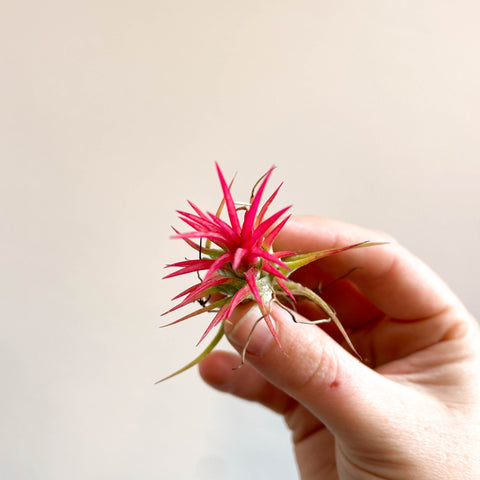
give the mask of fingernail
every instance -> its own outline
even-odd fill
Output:
[[[226,324],[226,332],[229,339],[234,345],[243,349],[247,343],[246,352],[252,355],[261,355],[270,344],[274,338],[257,306],[253,306],[245,312],[240,309],[232,315],[232,325],[230,330]],[[242,317],[236,322],[235,317],[239,315]],[[274,321],[271,316],[272,324]]]

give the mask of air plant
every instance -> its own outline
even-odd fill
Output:
[[[200,339],[199,344],[216,326],[219,330],[204,351],[187,365],[156,383],[158,383],[177,375],[197,364],[213,350],[224,334],[224,325],[237,305],[250,300],[258,305],[261,315],[250,333],[260,321],[265,321],[275,341],[281,345],[270,315],[271,305],[275,303],[288,310],[295,322],[294,310],[297,298],[303,297],[315,303],[324,311],[328,318],[310,322],[314,324],[333,321],[351,350],[356,353],[355,349],[333,308],[326,303],[318,293],[290,279],[291,274],[301,267],[325,257],[352,249],[376,244],[366,242],[298,255],[291,251],[274,251],[273,242],[290,217],[285,214],[291,207],[285,207],[269,216],[267,212],[282,185],[281,183],[262,205],[262,197],[274,168],[270,168],[253,187],[248,204],[234,202],[231,191],[232,182],[228,185],[220,168],[216,163],[216,168],[223,195],[221,202],[215,214],[203,211],[192,202],[188,202],[194,212],[178,211],[179,218],[190,227],[190,231],[181,234],[176,228],[174,238],[183,240],[197,253],[195,258],[170,264],[165,267],[177,269],[164,278],[194,273],[198,276],[198,282],[175,296],[173,300],[181,300],[164,315],[191,304],[198,304],[199,308],[164,326],[172,325],[206,312],[213,312],[214,316]],[[226,206],[228,219],[222,220],[221,215]],[[246,349],[246,345],[242,357],[243,364]]]

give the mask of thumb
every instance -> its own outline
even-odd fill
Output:
[[[290,313],[276,305],[272,306],[271,317],[275,325],[281,347],[277,344],[264,321],[257,322],[261,315],[258,307],[248,304],[237,307],[229,321],[224,324],[227,337],[234,347],[241,353],[245,350],[245,359],[270,382],[294,398],[314,414],[335,434],[362,441],[367,430],[371,436],[375,431],[392,412],[390,407],[393,398],[397,398],[405,393],[394,391],[405,388],[383,377],[363,364],[349,353],[321,329],[314,325],[307,325],[294,322]],[[307,321],[298,314],[295,314],[297,321]]]

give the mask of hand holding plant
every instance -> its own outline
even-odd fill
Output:
[[[175,234],[195,250],[195,258],[168,265],[178,270],[169,275],[198,274],[197,282],[176,297],[180,302],[167,313],[197,303],[198,308],[171,323],[175,323],[209,312],[215,312],[202,339],[216,328],[217,333],[206,349],[190,363],[167,378],[171,377],[200,362],[200,372],[205,381],[218,390],[257,402],[283,415],[291,431],[301,480],[479,480],[480,473],[480,334],[478,325],[458,299],[435,273],[385,234],[331,220],[314,217],[285,217],[288,207],[269,216],[267,212],[279,189],[261,203],[271,169],[254,188],[249,202],[241,204],[233,200],[230,188],[217,165],[223,198],[215,214],[206,213],[192,203],[193,213],[179,212],[180,217],[192,230]],[[210,353],[224,333],[240,355],[219,351]],[[225,221],[220,218],[225,207],[228,217]]]
[[[360,239],[369,238],[389,245],[349,251],[306,266],[295,273],[295,280],[307,286],[337,278],[354,267],[362,266],[348,277],[333,284],[324,291],[324,299],[334,308],[366,364],[361,362],[334,340],[336,331],[325,332],[325,325],[306,327],[294,325],[283,309],[273,306],[271,315],[282,349],[278,348],[260,324],[254,332],[246,350],[246,365],[241,369],[232,371],[239,359],[234,353],[214,352],[200,364],[201,376],[214,388],[260,403],[283,415],[291,431],[301,480],[353,480],[374,479],[397,480],[476,480],[480,478],[480,338],[478,325],[458,299],[430,269],[386,235],[339,222],[313,217],[292,217],[278,235],[275,247],[299,252],[330,248],[340,243],[354,243]],[[243,351],[252,326],[259,314],[255,307],[244,305],[236,309],[225,327],[227,337],[239,353]],[[298,310],[308,319],[316,316],[318,307],[310,302],[298,303]]]

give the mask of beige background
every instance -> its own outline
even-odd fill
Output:
[[[189,360],[208,317],[160,331],[160,315],[188,279],[162,281],[163,265],[190,254],[183,244],[169,239],[171,224],[179,226],[173,210],[185,207],[187,198],[213,210],[220,195],[213,164],[219,160],[228,177],[238,170],[235,194],[246,199],[251,184],[272,164],[278,165],[271,186],[286,181],[276,206],[294,203],[293,211],[337,218],[389,231],[442,274],[476,315],[480,315],[478,288],[480,230],[479,165],[480,8],[477,1],[412,0],[276,1],[155,0],[117,1],[3,0],[0,4],[0,371],[0,477],[7,479],[196,479],[295,478],[295,467],[283,421],[260,408],[208,390],[193,371],[158,387],[152,383]]]

